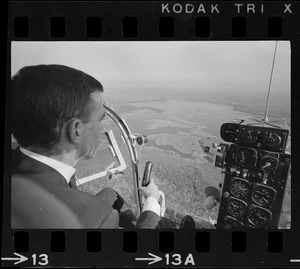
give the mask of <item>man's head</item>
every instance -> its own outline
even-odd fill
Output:
[[[99,81],[81,71],[66,66],[58,65],[39,65],[37,66],[28,66],[21,69],[12,79],[12,133],[20,145],[25,148],[32,149],[41,149],[46,151],[50,151],[58,145],[62,144],[75,146],[78,152],[79,157],[92,157],[89,155],[95,155],[90,148],[97,143],[94,132],[100,132],[103,127],[100,123],[104,116],[102,101],[102,97],[103,87]]]

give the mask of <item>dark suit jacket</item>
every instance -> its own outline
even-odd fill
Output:
[[[72,188],[68,185],[64,177],[54,169],[25,155],[18,149],[12,151],[12,188],[11,193],[12,215],[11,213],[12,228],[47,228],[51,229],[58,228],[119,228],[119,214],[112,206],[92,195]],[[145,229],[157,228],[160,218],[158,215],[150,211],[144,211],[137,221],[136,228],[147,228]]]

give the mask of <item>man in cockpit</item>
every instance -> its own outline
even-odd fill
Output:
[[[12,228],[118,228],[121,223],[125,223],[122,208],[124,202],[121,196],[112,189],[106,188],[95,196],[76,189],[75,166],[78,161],[95,157],[100,141],[100,133],[104,130],[101,122],[105,115],[102,103],[102,96],[103,88],[100,82],[81,71],[63,65],[39,65],[23,67],[11,80],[12,112],[12,134],[20,146],[12,151],[11,220]],[[159,217],[160,209],[158,189],[152,179],[148,186],[141,189],[146,198],[141,215],[136,221],[136,228],[172,228],[172,224]]]

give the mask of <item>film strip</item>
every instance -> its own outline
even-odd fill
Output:
[[[262,135],[265,125],[254,123],[258,139],[253,142],[253,133],[243,134],[241,130],[247,129],[252,124],[234,123],[236,130],[225,130],[221,135],[226,142],[238,144],[237,151],[232,145],[229,151],[225,144],[216,147],[223,157],[216,158],[215,165],[225,173],[220,188],[225,187],[214,194],[206,194],[207,198],[214,197],[220,205],[212,209],[215,219],[204,219],[186,211],[181,205],[174,209],[168,208],[169,192],[165,191],[167,207],[163,214],[174,224],[173,228],[146,229],[101,227],[74,226],[66,229],[63,222],[65,212],[59,216],[63,224],[50,228],[39,226],[14,226],[14,213],[12,207],[15,202],[12,190],[12,163],[11,159],[13,119],[10,109],[6,107],[5,143],[1,266],[6,267],[95,267],[105,268],[134,267],[296,267],[300,265],[299,218],[297,191],[299,189],[297,139],[293,139],[293,170],[290,171],[291,155],[284,150],[291,130],[297,135],[298,120],[292,120],[290,130],[269,121],[267,138]],[[119,42],[126,44],[166,43],[189,44],[228,42],[266,42],[262,44],[288,44],[286,60],[290,67],[290,86],[292,119],[297,119],[299,60],[299,21],[300,3],[296,1],[257,1],[253,2],[191,1],[128,1],[112,2],[108,1],[90,2],[81,1],[55,2],[27,2],[11,1],[8,5],[8,14],[6,103],[10,104],[13,98],[11,77],[23,66],[42,64],[61,64],[81,70],[90,70],[82,64],[94,64],[97,69],[104,63],[112,71],[109,58],[123,66],[108,78],[108,85],[113,89],[114,76],[120,76],[117,86],[122,88],[122,70],[126,70],[126,59],[118,46],[103,62],[83,59],[84,50],[96,51],[91,47],[105,44],[112,47]],[[127,167],[132,165],[133,175],[137,182],[130,187],[135,193],[130,198],[138,204],[141,198],[134,186],[139,187],[142,171],[136,172],[138,162],[136,158],[138,148],[146,143],[145,137],[130,132],[128,127],[108,106],[105,112],[121,126],[123,143],[128,145],[129,153]],[[249,203],[246,208],[258,208],[274,216],[270,225],[262,223],[267,217],[258,212],[254,221],[252,209],[243,217],[229,212],[239,207],[237,202],[230,209],[228,196],[241,204]],[[292,179],[290,194],[289,214],[293,203],[290,226],[280,227],[279,220],[289,175]],[[148,136],[149,140],[157,139],[172,155],[166,155],[172,160],[174,152],[186,154],[186,149],[175,146],[182,141],[175,140],[174,144],[163,143],[165,138],[154,133]],[[247,199],[242,199],[243,188],[232,190],[231,182],[239,182],[251,184]],[[245,147],[256,153],[256,163],[247,166],[247,155],[239,149]],[[128,98],[144,108],[146,99],[136,101],[138,94],[128,89]],[[183,224],[184,215],[192,215],[197,225],[190,229],[189,223]],[[224,229],[228,216],[245,227],[232,225]],[[266,192],[257,191],[258,186],[272,191],[276,198],[270,198]],[[195,185],[186,183],[186,202]],[[274,148],[269,139],[266,149],[263,144],[268,137],[271,141],[279,139],[278,148]],[[191,65],[198,59],[193,59],[183,50],[177,50],[189,60]],[[181,120],[176,128],[192,129],[185,121]],[[162,119],[152,126],[157,129],[165,127]],[[86,47],[74,49],[73,43],[85,43]],[[177,55],[168,48],[159,54],[163,56],[169,50],[170,55]],[[186,77],[185,84],[197,74],[191,71],[191,75]],[[274,207],[265,205],[269,200],[275,200]],[[59,45],[65,45],[70,48],[59,51]],[[210,157],[209,149],[205,146],[206,158]],[[189,169],[178,172],[189,176]],[[141,50],[137,50],[136,58],[142,57]],[[150,56],[141,59],[154,63]],[[147,111],[155,110],[159,112],[161,108],[156,106]],[[91,75],[101,77],[96,69]],[[61,53],[59,60],[55,55],[55,50]],[[204,58],[209,69],[210,58]],[[63,53],[72,55],[66,60]],[[251,82],[243,76],[246,84]],[[146,61],[143,66],[149,71]],[[203,192],[206,185],[200,184]],[[197,198],[186,203],[197,202]],[[171,101],[175,98],[170,91]],[[268,171],[273,164],[277,167]],[[141,214],[137,205],[137,215]],[[217,73],[222,70],[214,67]],[[154,103],[158,99],[149,99]],[[178,76],[173,74],[169,79]],[[244,141],[245,137],[252,141]],[[157,161],[156,166],[162,168]],[[254,195],[262,195],[261,199]],[[104,94],[109,95],[108,89]],[[176,204],[175,199],[170,202]],[[22,208],[21,213],[27,210]]]

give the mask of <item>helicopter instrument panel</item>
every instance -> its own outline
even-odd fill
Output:
[[[222,164],[216,162],[216,166],[222,168],[225,174],[217,223],[217,228],[223,228],[227,229],[236,228],[278,228],[279,219],[288,175],[290,167],[291,155],[285,151],[288,135],[288,129],[272,128],[253,124],[251,125],[245,125],[233,123],[224,123],[221,128],[221,137],[228,142],[232,142],[232,144],[222,147],[223,158],[221,158]]]

